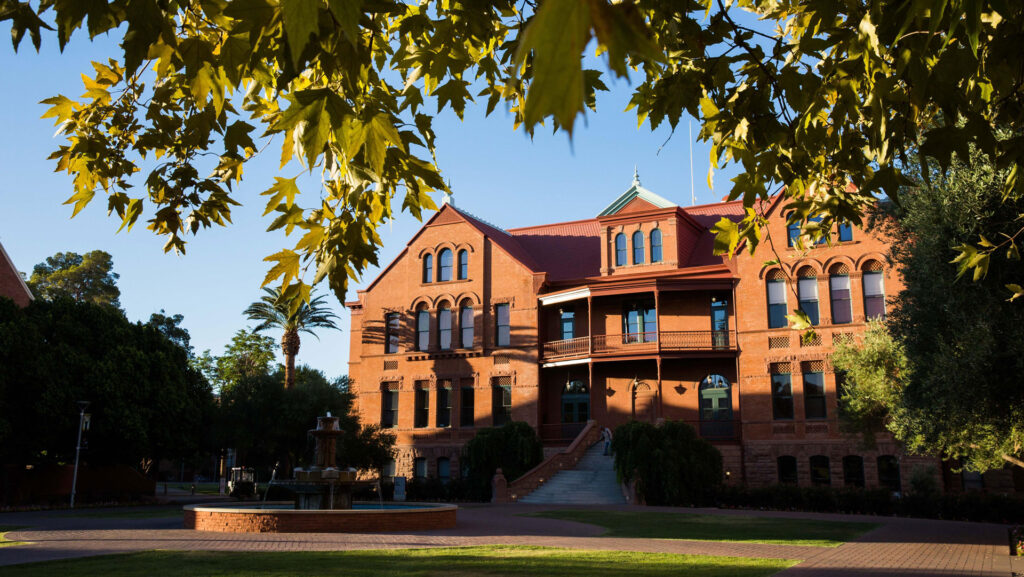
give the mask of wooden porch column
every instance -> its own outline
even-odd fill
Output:
[[[593,356],[593,348],[594,326],[592,321],[593,317],[592,297],[588,294],[587,298],[588,320],[588,356]]]
[[[654,293],[656,320],[656,335],[655,335],[657,346],[657,351],[660,355],[662,346],[660,337],[661,333],[660,304],[659,300],[660,292],[656,283]],[[660,387],[660,357],[658,361],[659,379],[659,389]]]

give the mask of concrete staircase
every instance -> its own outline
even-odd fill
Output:
[[[522,498],[517,502],[533,504],[626,504],[616,477],[611,456],[602,456],[604,442],[599,442],[589,448],[575,468],[560,471],[533,492]]]

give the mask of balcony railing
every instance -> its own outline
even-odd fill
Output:
[[[656,353],[660,351],[736,351],[736,331],[708,331],[668,331],[633,333],[610,335],[600,335],[548,342],[543,344],[543,360],[549,361],[579,358],[594,355]]]

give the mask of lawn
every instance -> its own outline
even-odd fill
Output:
[[[157,551],[11,566],[3,568],[5,577],[95,577],[151,577],[187,575],[191,577],[332,577],[375,577],[388,575],[418,577],[465,577],[478,575],[501,576],[618,577],[626,573],[633,577],[750,577],[771,575],[796,563],[790,560],[737,558],[627,552],[590,551],[532,547],[487,546],[479,547],[331,552],[286,552],[282,553]]]
[[[6,538],[6,532],[13,531],[22,528],[18,526],[0,526],[0,547],[18,545],[24,544],[25,542],[11,541]]]
[[[559,519],[591,524],[607,528],[605,536],[614,537],[722,541],[830,547],[836,547],[877,527],[877,523],[835,522],[785,518],[686,514],[651,512],[613,512],[570,510],[536,512],[530,516]]]
[[[145,509],[131,508],[122,509],[86,511],[74,514],[75,517],[96,518],[113,518],[136,519],[168,518],[179,517],[183,517],[183,510],[180,505],[172,507],[148,508]]]

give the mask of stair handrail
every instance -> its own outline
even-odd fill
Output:
[[[507,483],[505,495],[493,495],[492,502],[515,502],[536,490],[556,473],[561,470],[574,467],[592,445],[598,441],[601,431],[595,420],[588,420],[586,425],[569,446],[554,454],[515,480]]]

